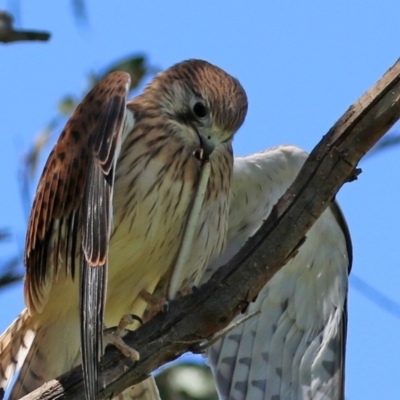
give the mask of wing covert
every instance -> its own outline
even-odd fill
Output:
[[[73,278],[76,270],[75,259],[80,249],[80,241],[81,205],[89,175],[90,166],[97,163],[101,168],[106,180],[109,175],[120,138],[120,132],[124,117],[125,97],[128,91],[130,80],[129,75],[123,72],[115,72],[108,76],[91,90],[71,116],[49,156],[41,176],[33,204],[27,231],[25,254],[26,275],[25,288],[25,299],[30,313],[41,312],[47,300],[53,277],[57,275],[62,265]],[[100,255],[95,256],[104,259],[105,250]],[[99,237],[99,241],[104,243],[103,237]],[[88,250],[87,257],[91,254]]]
[[[64,128],[47,161],[38,186],[30,217],[26,241],[25,262],[26,267],[25,298],[29,313],[41,313],[48,300],[53,281],[57,278],[61,269],[74,280],[76,269],[76,262],[80,262],[80,312],[82,351],[84,376],[87,398],[95,398],[98,378],[98,360],[102,347],[102,326],[106,287],[108,243],[112,222],[112,198],[115,167],[123,139],[133,127],[134,118],[127,118],[126,99],[130,85],[130,75],[124,72],[113,72],[97,84],[85,97],[76,109]]]
[[[209,361],[215,375],[220,399],[249,400],[281,398],[298,400],[311,398],[335,400],[344,398],[344,353],[346,333],[346,313],[347,279],[352,257],[350,236],[343,217],[336,203],[332,203],[307,234],[307,239],[296,256],[275,275],[262,290],[254,303],[250,304],[246,313],[262,310],[260,315],[251,319],[230,333],[208,351]],[[233,257],[249,237],[255,233],[278,200],[293,181],[307,157],[306,153],[293,146],[281,146],[251,156],[235,159],[230,211],[227,247],[224,255],[212,263],[204,280],[218,267]]]

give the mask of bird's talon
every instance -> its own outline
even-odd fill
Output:
[[[190,286],[183,286],[179,291],[177,295],[178,298],[194,293],[196,291],[197,287],[193,286],[189,287]],[[198,290],[197,291],[198,293]]]
[[[139,353],[134,349],[129,346],[124,342],[122,338],[130,331],[126,329],[127,326],[132,324],[134,321],[138,321],[143,325],[141,318],[133,314],[125,314],[121,319],[118,325],[115,329],[107,330],[104,333],[103,339],[105,348],[109,345],[114,345],[124,356],[133,360],[134,361],[139,361],[140,357]]]
[[[124,332],[118,332],[118,328],[115,332],[106,332],[104,335],[104,347],[111,345],[115,346],[125,357],[129,358],[134,361],[138,361],[140,358],[139,352],[129,346],[123,341],[122,337],[127,334],[128,330],[124,330]],[[123,336],[118,335],[122,333]]]
[[[144,289],[140,291],[139,295],[149,306],[154,307],[159,307],[160,309],[166,304],[168,304],[165,297],[159,297],[155,295],[148,292],[148,291]]]
[[[196,295],[200,292],[200,288],[199,290],[198,286],[193,285],[191,289],[192,289],[192,293],[195,295]]]
[[[149,306],[145,313],[144,320],[146,322],[154,317],[157,313],[161,311],[165,312],[168,310],[169,304],[165,297],[158,297],[152,294],[151,294],[146,290],[142,290],[139,294],[139,295]]]
[[[134,321],[138,321],[142,326],[143,324],[143,320],[138,316],[134,314],[125,314],[121,319],[118,325],[117,330],[116,332],[120,332],[124,331],[127,326],[133,324]]]

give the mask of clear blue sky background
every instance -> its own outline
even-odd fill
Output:
[[[26,222],[21,204],[17,176],[18,165],[33,139],[55,114],[58,101],[68,93],[80,95],[86,86],[85,76],[92,71],[99,72],[112,61],[136,52],[146,52],[152,64],[163,69],[183,59],[202,58],[218,65],[240,79],[248,94],[250,107],[247,119],[234,142],[236,154],[243,155],[277,145],[291,143],[310,151],[342,113],[390,67],[400,55],[400,0],[372,1],[359,0],[305,1],[230,0],[176,1],[103,1],[87,0],[88,26],[79,29],[71,11],[71,0],[21,1],[17,24],[25,28],[47,29],[54,35],[49,43],[0,44],[0,172],[1,176],[0,225],[9,227],[15,235],[8,245],[0,248],[0,261],[23,249]],[[361,165],[363,172],[358,181],[346,185],[338,196],[351,230],[354,247],[353,272],[395,301],[400,302],[399,238],[400,234],[399,149],[393,149],[365,160]],[[373,303],[357,291],[354,282],[350,286],[346,393],[349,400],[399,399],[400,320]],[[15,318],[23,306],[22,285],[18,284],[0,294],[0,331]],[[12,12],[19,10],[12,1],[0,0],[0,9],[9,6]]]

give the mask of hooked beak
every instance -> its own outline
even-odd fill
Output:
[[[216,146],[216,144],[213,140],[213,134],[208,132],[207,136],[198,132],[197,131],[200,142],[200,146],[203,152],[202,155],[203,159],[209,159]]]

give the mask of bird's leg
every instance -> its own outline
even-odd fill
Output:
[[[148,305],[143,317],[143,321],[146,322],[153,318],[158,312],[162,311],[166,312],[168,310],[169,304],[165,296],[159,296],[156,294],[150,294],[147,290],[143,289],[139,294],[140,298],[144,300]],[[180,298],[189,294],[198,292],[198,287],[191,285],[193,286],[186,285],[181,288],[177,293],[175,297]]]
[[[177,298],[180,298],[190,294],[194,294],[198,293],[199,290],[197,286],[189,285],[184,285],[177,293]]]
[[[168,302],[166,297],[159,296],[150,293],[144,289],[140,291],[139,296],[148,304],[148,308],[147,308],[143,318],[144,322],[146,322],[153,318],[158,312],[162,311],[166,311],[168,308]]]
[[[135,321],[139,321],[142,325],[143,324],[142,320],[138,317],[134,315],[130,314],[125,314],[121,319],[117,327],[115,328],[105,329],[103,333],[103,339],[104,349],[109,345],[113,345],[126,357],[130,358],[134,361],[139,361],[140,357],[139,353],[134,349],[129,346],[124,342],[122,338],[129,332],[126,327],[131,324]]]

